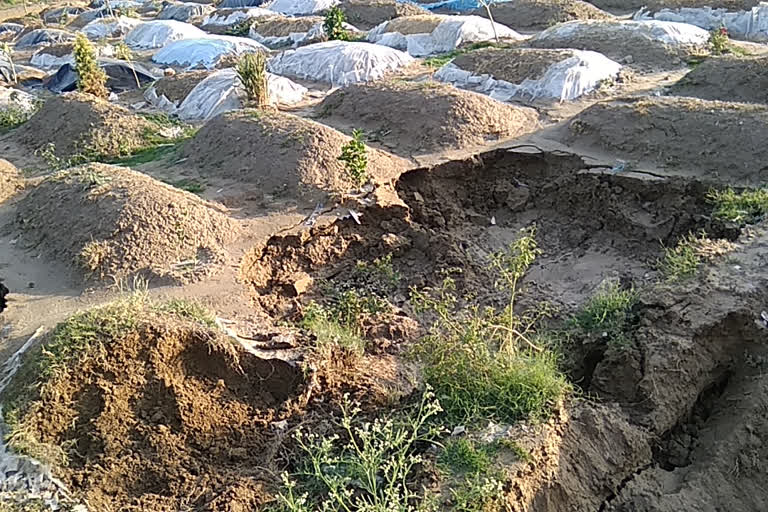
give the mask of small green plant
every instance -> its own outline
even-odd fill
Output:
[[[268,106],[270,100],[266,67],[266,56],[264,52],[258,51],[258,52],[244,54],[237,63],[236,70],[239,79],[245,90],[248,102],[253,105],[260,108]]]
[[[718,28],[711,31],[709,36],[708,45],[712,53],[716,55],[720,55],[729,52],[730,42],[728,31],[724,26]]]
[[[35,112],[27,110],[15,105],[8,105],[4,110],[0,110],[0,133],[3,133],[13,129],[19,126],[28,120]]]
[[[74,44],[74,54],[75,66],[78,76],[77,86],[79,91],[102,98],[105,98],[110,94],[106,87],[107,76],[103,69],[98,64],[94,48],[86,36],[82,33],[77,33]]]
[[[353,357],[361,357],[365,352],[366,341],[360,336],[358,325],[352,325],[340,321],[336,313],[312,301],[305,309],[301,325],[316,336],[316,350],[323,356],[329,355],[335,350],[340,350]]]
[[[346,16],[342,9],[336,5],[327,10],[324,20],[323,27],[325,33],[329,40],[336,40],[347,41],[350,39],[350,35],[344,27],[344,23],[346,22]]]
[[[667,280],[672,281],[677,281],[695,275],[702,261],[702,257],[699,248],[701,244],[705,239],[703,234],[699,236],[691,233],[681,239],[674,248],[664,247],[664,255],[660,262],[660,269]]]
[[[457,486],[451,489],[452,499],[452,510],[458,512],[495,512],[503,510],[501,500],[503,493],[503,482],[497,477],[477,473],[469,476]]]
[[[752,224],[762,221],[768,212],[768,188],[752,189],[745,190],[739,193],[735,192],[731,187],[724,190],[710,190],[708,194],[708,199],[714,206],[713,217],[727,221],[737,223],[741,225]]]
[[[355,187],[360,188],[368,181],[367,168],[368,163],[366,146],[363,140],[363,131],[356,129],[353,130],[352,139],[341,148],[341,154],[338,159],[345,163],[345,171]]]
[[[400,281],[401,277],[400,273],[395,269],[392,263],[392,254],[390,253],[385,256],[377,258],[370,262],[358,261],[356,265],[356,274],[369,278],[380,288],[387,290],[391,290],[395,289]]]
[[[512,422],[525,419],[539,419],[547,416],[569,389],[566,379],[558,369],[557,358],[554,353],[533,343],[531,336],[537,323],[548,314],[548,306],[541,305],[518,315],[514,308],[520,279],[534,260],[537,253],[533,229],[527,229],[506,253],[494,255],[491,263],[500,272],[499,287],[509,292],[508,306],[500,313],[491,308],[481,309],[473,307],[463,311],[456,311],[455,281],[447,276],[440,287],[422,291],[412,290],[411,300],[417,312],[431,313],[436,319],[429,335],[422,338],[414,349],[414,355],[423,362],[426,381],[434,388],[441,401],[449,423],[465,423],[491,419],[495,421]]]
[[[211,311],[197,301],[189,299],[172,299],[157,306],[156,309],[160,312],[170,313],[182,318],[190,320],[203,326],[209,328],[216,328],[215,316]]]
[[[169,183],[173,186],[182,190],[195,194],[200,194],[205,191],[206,187],[204,184],[192,179],[182,179]]]
[[[497,451],[497,447],[491,444],[479,445],[468,438],[450,439],[445,445],[443,450],[438,458],[438,465],[455,473],[487,473],[491,466],[493,458]]]
[[[519,461],[524,462],[529,462],[533,460],[533,458],[529,451],[524,448],[517,442],[511,439],[507,438],[503,438],[498,441],[499,447],[505,448],[513,453]]]
[[[342,417],[339,426],[344,433],[343,439],[336,435],[324,436],[298,431],[296,440],[306,459],[293,476],[283,475],[284,488],[277,496],[279,510],[290,512],[336,511],[341,512],[415,512],[423,509],[424,495],[412,488],[415,472],[424,459],[418,452],[418,446],[434,441],[440,432],[431,420],[441,411],[440,406],[433,393],[428,388],[414,410],[387,418],[378,418],[370,423],[359,417],[360,411],[347,400],[342,407]]]
[[[627,341],[628,333],[631,321],[631,309],[637,301],[637,293],[632,289],[622,289],[617,282],[611,282],[600,287],[597,291],[577,313],[570,320],[571,326],[577,330],[579,334],[604,338],[611,344],[624,345]]]

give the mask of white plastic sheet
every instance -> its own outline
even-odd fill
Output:
[[[36,97],[33,95],[24,91],[12,88],[0,87],[0,111],[5,111],[9,109],[15,109],[27,112],[31,112],[34,108]]]
[[[171,3],[165,6],[155,19],[162,20],[173,20],[185,22],[196,16],[202,16],[213,11],[214,7],[210,5],[190,2],[183,2],[179,3]]]
[[[462,44],[495,40],[494,25],[499,38],[519,40],[524,38],[512,29],[498,23],[493,24],[490,20],[479,16],[469,15],[467,16],[443,16],[441,21],[431,33],[409,34],[405,35],[389,30],[389,22],[382,23],[369,32],[368,40],[375,43],[406,51],[413,56],[419,57],[453,51]]]
[[[90,22],[82,28],[82,31],[89,39],[96,40],[113,37],[120,37],[128,33],[141,23],[141,20],[131,17],[121,16],[116,18],[98,18]]]
[[[323,41],[326,37],[322,21],[311,26],[307,32],[292,32],[284,36],[263,36],[258,33],[258,29],[256,25],[252,26],[249,31],[248,37],[272,49],[279,49],[289,47],[293,48]],[[344,22],[343,27],[349,34],[360,34],[361,32],[355,27]]]
[[[652,20],[636,21],[574,20],[556,25],[540,33],[534,40],[565,40],[588,34],[598,38],[601,33],[611,37],[619,37],[623,34],[635,33],[667,45],[697,45],[706,44],[709,38],[709,32],[690,24]]]
[[[74,54],[72,53],[60,56],[56,56],[48,52],[48,48],[43,48],[31,56],[30,64],[41,69],[57,69],[65,64],[69,64],[74,65]],[[110,57],[114,56],[114,47],[109,44],[95,48],[96,57]]]
[[[247,38],[228,36],[214,36],[206,35],[205,37],[192,39],[183,39],[172,42],[158,51],[152,58],[154,62],[164,65],[185,67],[189,69],[200,68],[211,69],[216,66],[223,57],[230,55],[240,55],[244,53],[260,51],[267,51],[265,47],[257,42]]]
[[[229,68],[215,71],[198,84],[181,103],[177,109],[166,97],[158,97],[153,88],[149,90],[145,98],[153,104],[179,116],[182,120],[191,121],[200,121],[210,119],[222,113],[242,108],[245,93],[234,69]],[[270,102],[274,104],[292,104],[301,101],[307,92],[306,88],[284,77],[268,73],[267,78],[270,97]]]
[[[193,25],[173,20],[154,20],[141,23],[128,33],[125,39],[126,44],[132,48],[137,49],[149,49],[162,47],[174,41],[185,39],[201,38],[206,37],[206,33]]]
[[[216,26],[228,26],[236,24],[248,19],[269,16],[277,16],[277,13],[268,9],[257,7],[233,10],[231,9],[220,9],[205,17],[202,24],[203,28],[207,25]]]
[[[464,88],[487,94],[500,101],[508,101],[514,98],[530,100],[540,98],[564,101],[575,99],[594,90],[601,81],[608,79],[615,78],[622,66],[597,52],[574,50],[571,56],[553,64],[539,77],[530,77],[517,84],[495,79],[491,74],[476,75],[451,63],[444,66],[435,73],[434,78]]]
[[[269,60],[268,68],[273,73],[315,81],[329,83],[334,86],[344,86],[355,83],[375,80],[413,62],[413,58],[406,53],[387,47],[368,43],[356,42],[330,41],[306,46],[293,50],[288,50]]]
[[[634,14],[633,19],[640,21],[654,20],[661,21],[687,23],[709,31],[723,26],[727,28],[730,37],[754,42],[768,42],[768,3],[763,2],[747,11],[729,11],[725,9],[714,9],[709,7],[695,8],[663,9],[651,15],[647,10],[643,9]]]
[[[290,15],[304,15],[317,13],[339,4],[341,0],[275,0],[267,7],[271,10],[280,13]]]

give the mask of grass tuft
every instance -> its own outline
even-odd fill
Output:
[[[607,339],[609,344],[624,345],[628,340],[628,333],[631,321],[631,310],[637,301],[637,292],[632,289],[622,289],[618,283],[613,282],[599,288],[596,292],[587,302],[569,321],[572,328],[584,335],[594,335]]]
[[[444,449],[438,458],[438,465],[455,473],[487,473],[491,466],[493,459],[498,449],[495,445],[487,444],[478,446],[476,443],[467,438],[451,439],[445,444]]]
[[[714,205],[714,210],[713,214],[716,218],[742,225],[758,223],[763,220],[768,212],[768,188],[750,189],[738,193],[731,188],[721,190],[710,190],[707,197],[710,202]]]

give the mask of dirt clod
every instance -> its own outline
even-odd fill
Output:
[[[12,196],[23,187],[23,182],[22,175],[15,166],[6,160],[0,158],[0,204]]]

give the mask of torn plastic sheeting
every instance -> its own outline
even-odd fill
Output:
[[[613,33],[625,33],[634,32],[642,34],[646,38],[670,45],[705,45],[709,38],[709,33],[701,28],[688,24],[653,20],[643,21],[584,20],[576,20],[559,24],[549,28],[537,35],[534,39],[544,41],[548,39],[565,40],[587,33],[597,36],[602,32],[606,34]]]
[[[260,51],[267,51],[265,47],[257,42],[247,38],[228,36],[208,36],[198,39],[184,39],[172,42],[157,52],[151,59],[158,64],[180,66],[189,69],[200,68],[211,69],[215,67],[223,57],[230,55],[240,55],[244,53]]]
[[[82,32],[90,39],[95,40],[114,37],[119,37],[125,35],[142,22],[138,19],[124,16],[121,16],[116,18],[108,17],[94,19],[82,28]]]
[[[522,98],[533,100],[538,98],[555,99],[562,101],[572,100],[594,90],[601,81],[617,77],[622,66],[597,52],[574,50],[572,56],[550,65],[540,77],[527,78],[517,85],[503,80],[497,80],[489,75],[476,75],[462,69],[451,63],[444,66],[435,73],[434,78],[464,88],[471,89],[487,94],[500,101],[508,101],[513,98]]]
[[[245,94],[236,72],[233,68],[226,68],[213,73],[200,82],[187,96],[173,113],[178,115],[182,119],[187,121],[208,120],[222,113],[242,108]],[[277,104],[293,104],[301,101],[308,90],[304,87],[284,77],[268,73],[267,77],[270,103]]]
[[[52,24],[54,23],[65,24],[73,18],[86,11],[84,7],[67,6],[48,10],[40,15],[41,16],[45,24]]]
[[[15,49],[21,49],[46,44],[54,44],[73,41],[75,37],[73,33],[57,29],[35,29],[20,37],[16,42]]]
[[[159,78],[142,65],[114,59],[99,59],[99,65],[107,75],[106,85],[109,90],[115,92],[122,92],[136,89]],[[75,91],[78,75],[72,64],[64,64],[53,74],[47,77],[43,82],[43,87],[57,94]],[[138,77],[139,84],[135,83]]]
[[[0,23],[0,35],[5,35],[9,34],[16,35],[24,29],[23,25],[16,23],[6,22],[4,23]]]
[[[156,17],[157,20],[173,20],[185,22],[194,17],[205,15],[213,11],[214,7],[210,5],[190,2],[183,2],[181,3],[170,3],[165,6]]]
[[[202,38],[208,36],[205,32],[198,28],[190,24],[173,20],[154,20],[141,23],[128,33],[125,39],[125,43],[132,48],[137,49],[149,49],[162,47],[174,41],[185,39],[189,39]]]
[[[340,3],[340,0],[275,0],[267,6],[269,9],[283,14],[292,15],[301,15],[314,14],[328,9]]]
[[[335,86],[342,86],[375,80],[404,66],[413,63],[414,59],[406,53],[390,48],[374,44],[357,42],[329,41],[306,46],[293,50],[288,50],[267,61],[269,71],[280,75],[291,76],[314,81],[330,83]]]
[[[731,38],[763,43],[768,41],[768,3],[762,3],[747,11],[729,11],[725,9],[714,9],[709,7],[695,8],[663,9],[651,15],[644,8],[633,15],[634,20],[641,21],[658,20],[656,21],[678,22],[693,25],[705,30],[713,30],[725,25]]]
[[[202,24],[203,28],[207,25],[218,26],[228,26],[236,24],[248,19],[270,16],[278,16],[279,14],[271,10],[258,7],[253,7],[242,10],[224,9],[220,9],[205,17]]]
[[[470,15],[468,16],[444,16],[441,22],[429,33],[420,33],[403,35],[395,31],[388,31],[389,22],[382,23],[369,32],[368,40],[375,43],[406,51],[413,56],[419,57],[452,51],[462,44],[495,40],[496,34],[500,38],[519,40],[525,38],[510,28],[479,16]],[[496,30],[494,34],[494,25]]]

